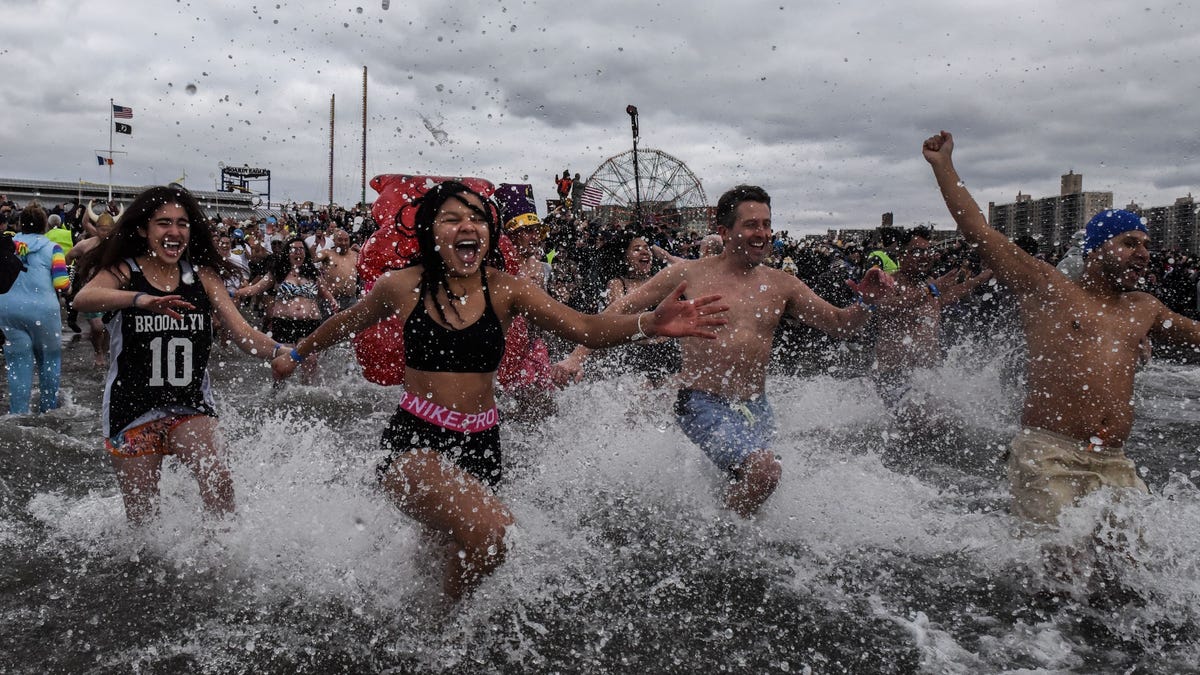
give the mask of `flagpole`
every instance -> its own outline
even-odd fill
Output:
[[[113,164],[112,160],[113,150],[113,136],[114,122],[113,113],[114,107],[113,99],[110,97],[109,113],[110,111],[110,119],[109,130],[110,134],[108,153],[108,200],[112,202],[112,168]]]
[[[363,132],[362,143],[361,186],[360,205],[365,207],[365,192],[367,183],[366,178],[367,148],[367,105],[368,101],[367,97],[368,91],[367,86],[367,66],[364,65],[363,70],[362,91],[363,95],[362,118],[362,126]]]
[[[333,200],[334,165],[334,148],[335,114],[335,94],[331,94],[330,109],[330,133],[329,156],[329,178],[328,201],[328,212],[332,213]]]

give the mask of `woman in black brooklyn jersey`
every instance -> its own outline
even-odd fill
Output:
[[[210,229],[195,198],[182,187],[153,187],[140,194],[118,219],[115,231],[95,253],[96,274],[76,296],[75,306],[79,311],[103,312],[110,337],[110,363],[103,400],[102,430],[124,499],[128,519],[138,524],[156,515],[161,467],[164,455],[176,455],[196,476],[207,511],[223,516],[234,508],[233,484],[216,439],[216,414],[209,385],[208,364],[215,314],[241,350],[269,360],[281,347],[248,325],[232,303],[217,270],[227,264],[217,252]]]

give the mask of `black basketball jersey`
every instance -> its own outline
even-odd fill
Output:
[[[134,260],[128,259],[131,280],[125,289],[157,296],[178,295],[195,307],[191,310],[182,310],[182,320],[136,308],[124,308],[106,316],[106,326],[110,334],[110,362],[103,402],[102,425],[104,438],[113,438],[135,422],[142,423],[163,415],[146,416],[153,411],[182,413],[191,412],[216,416],[207,367],[214,334],[211,305],[199,276],[187,261],[180,261],[180,287],[170,294],[152,287]]]

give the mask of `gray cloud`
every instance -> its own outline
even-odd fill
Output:
[[[1112,189],[1116,203],[1166,204],[1194,189],[1200,171],[1192,108],[1200,49],[1183,4],[1105,2],[1076,5],[1017,1],[977,8],[940,0],[876,6],[795,7],[777,2],[691,3],[600,2],[582,6],[525,2],[436,3],[423,0],[401,3],[272,2],[260,5],[140,0],[120,4],[0,0],[5,29],[0,55],[5,64],[7,123],[0,130],[7,175],[102,181],[93,154],[108,143],[108,99],[135,108],[134,136],[116,138],[115,180],[127,183],[166,182],[187,171],[189,185],[211,189],[218,162],[272,168],[276,198],[323,198],[326,192],[329,98],[337,95],[334,198],[357,201],[361,67],[370,68],[368,174],[409,171],[478,175],[498,181],[531,180],[540,198],[552,194],[551,176],[566,167],[585,175],[630,145],[626,103],[641,109],[642,145],[678,156],[703,182],[710,201],[737,182],[761,183],[773,192],[776,218],[791,231],[875,225],[883,211],[896,212],[897,223],[949,222],[918,149],[923,138],[943,127],[956,133],[961,170],[981,201],[1010,201],[1019,189],[1037,196],[1057,193],[1059,175],[1071,169],[1085,175],[1085,189]]]

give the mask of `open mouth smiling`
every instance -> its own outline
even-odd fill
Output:
[[[480,251],[480,243],[478,239],[465,239],[454,243],[454,251],[460,261],[469,266],[474,264],[478,259]]]

